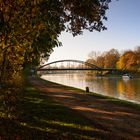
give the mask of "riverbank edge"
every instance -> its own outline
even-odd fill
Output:
[[[50,81],[40,78],[42,77],[37,76],[36,78],[39,80],[41,80],[45,82],[46,84],[49,83],[55,84],[61,86],[63,88],[69,90],[67,89],[73,90],[80,93],[90,95],[88,96],[93,96],[97,98],[104,99],[106,99],[108,102],[121,105],[129,107],[133,107],[137,109],[140,109],[140,104],[134,102],[128,101],[121,99],[116,98],[104,95],[102,95],[98,93],[90,92],[88,93],[84,90],[74,87],[65,85]]]

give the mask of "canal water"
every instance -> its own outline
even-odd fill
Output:
[[[46,80],[58,83],[65,85],[74,87],[79,88],[85,90],[86,87],[89,87],[89,90],[92,92],[98,93],[100,94],[109,96],[121,99],[139,103],[140,105],[140,78],[134,78],[129,80],[124,80],[120,77],[97,77],[93,76],[83,73],[69,73],[65,74],[49,74],[43,75],[40,77]]]

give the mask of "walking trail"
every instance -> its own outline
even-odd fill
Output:
[[[137,108],[130,106],[123,105],[115,103],[109,102],[107,98],[101,98],[91,95],[84,94],[83,92],[78,91],[71,88],[65,88],[64,86],[57,84],[49,82],[47,84],[45,81],[37,79],[32,77],[31,79],[30,77],[30,82],[41,91],[43,91],[46,95],[50,97],[55,101],[74,110],[83,116],[91,122],[91,124],[92,124],[98,128],[102,129],[104,131],[108,132],[114,136],[118,136],[124,139],[140,140],[140,110]]]

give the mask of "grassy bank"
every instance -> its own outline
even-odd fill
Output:
[[[5,111],[1,108],[0,114],[4,114],[0,116],[0,139],[3,140],[29,140],[45,140],[49,139],[53,140],[60,139],[64,140],[65,139],[88,139],[101,138],[105,137],[105,132],[102,132],[97,128],[93,126],[89,123],[89,121],[82,117],[78,114],[67,108],[52,101],[52,100],[36,89],[31,85],[27,82],[23,95],[24,93],[23,99],[17,104],[18,108],[18,118],[13,120],[4,116]]]
[[[18,111],[16,112],[19,117],[16,118],[18,119],[13,119],[5,117],[5,113],[1,105],[0,115],[1,113],[0,120],[0,140],[35,140],[49,140],[47,139],[56,140],[64,140],[70,139],[68,140],[80,139],[78,140],[85,139],[83,140],[90,139],[105,139],[114,138],[114,136],[103,128],[102,127],[95,124],[91,124],[89,120],[86,119],[82,116],[72,110],[57,103],[53,101],[49,98],[46,95],[35,88],[29,83],[27,82],[24,90],[21,102],[19,102],[15,105],[18,107]],[[107,97],[94,93],[87,93],[91,96],[102,99],[106,100],[109,102],[116,104],[123,104],[124,106],[131,107],[136,107],[140,109],[140,105],[134,104],[129,102]],[[78,89],[66,86],[61,85],[60,88],[67,89],[65,90],[70,89],[76,91],[76,92],[85,93],[85,91]],[[42,80],[48,84],[51,84],[51,82]]]

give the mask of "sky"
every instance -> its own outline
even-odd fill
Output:
[[[108,51],[113,48],[114,48],[121,52],[129,49],[133,50],[138,46],[140,46],[140,0],[122,0],[116,1],[118,0],[112,0],[112,1],[109,5],[109,9],[107,12],[108,21],[104,22],[105,26],[106,24],[107,30],[105,31],[99,32],[95,31],[91,32],[87,31],[84,31],[83,35],[78,35],[80,36],[73,37],[72,34],[63,32],[58,39],[62,42],[63,46],[55,48],[48,61],[49,62],[60,60],[68,59],[72,59],[86,61],[84,60],[88,59],[88,54],[92,51],[101,52]]]

